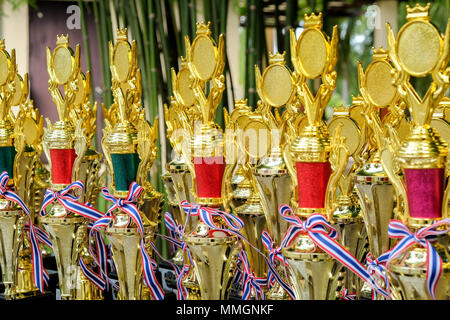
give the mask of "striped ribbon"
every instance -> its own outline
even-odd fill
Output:
[[[102,188],[102,192],[105,199],[113,203],[108,210],[105,215],[103,215],[97,220],[92,228],[95,230],[99,228],[106,228],[114,218],[113,211],[117,209],[127,214],[136,225],[141,238],[140,249],[145,284],[150,290],[152,295],[155,300],[160,300],[164,299],[164,292],[161,286],[158,282],[154,273],[154,270],[157,266],[156,262],[152,259],[145,249],[144,236],[144,226],[138,209],[136,205],[139,197],[144,190],[140,185],[135,182],[133,182],[130,186],[127,197],[124,199],[120,199],[116,198],[110,194],[107,188]]]
[[[386,263],[390,254],[390,250],[389,250],[376,259],[371,256],[373,255],[369,252],[366,258],[366,264],[368,272],[370,273],[372,277],[376,278],[379,282],[383,283],[389,296],[390,294],[390,286],[388,278],[388,273],[386,267]],[[374,289],[372,292],[372,300],[376,300],[377,293]]]
[[[197,216],[210,228],[214,230],[221,229],[216,226],[214,222],[213,217],[217,216],[221,217],[230,228],[235,231],[242,229],[244,225],[243,221],[239,218],[233,215],[215,208],[205,207],[194,204],[190,204],[185,200],[181,202],[181,206],[187,215],[189,213],[190,216]]]
[[[167,240],[176,248],[180,248],[184,252],[186,252],[191,265],[193,264],[189,248],[188,247],[183,238],[184,228],[181,224],[177,224],[170,213],[166,211],[165,216],[165,225],[172,237],[160,236]],[[188,297],[188,293],[184,286],[182,281],[188,274],[190,270],[190,266],[185,263],[183,255],[183,267],[181,269],[177,266],[168,261],[170,265],[174,268],[177,280],[176,282],[177,286],[177,300],[184,300]]]
[[[283,204],[279,206],[279,211],[285,220],[292,224],[287,231],[281,245],[284,248],[290,247],[299,234],[307,234],[316,245],[335,259],[340,262],[365,281],[375,290],[387,298],[389,298],[388,293],[380,287],[363,265],[350,253],[341,245],[336,240],[338,237],[338,232],[330,225],[325,216],[318,214],[313,214],[307,218],[304,222],[298,217],[293,214],[292,209],[288,206]]]
[[[291,299],[295,299],[294,293],[289,285],[283,281],[283,280],[277,272],[275,267],[266,256],[256,247],[245,238],[239,231],[244,225],[242,220],[232,215],[214,208],[206,208],[196,204],[191,204],[184,200],[181,203],[183,209],[188,216],[186,224],[190,216],[197,216],[214,231],[220,231],[229,234],[233,234],[241,240],[245,242],[264,258],[265,261],[276,280],[285,291],[289,295]],[[212,221],[212,217],[216,215],[221,216],[231,228],[229,229],[218,228]],[[214,210],[207,210],[212,209]]]
[[[80,215],[86,218],[96,221],[102,217],[103,217],[103,213],[97,210],[93,207],[79,202],[78,201],[84,189],[84,184],[79,180],[72,183],[65,188],[59,191],[54,191],[50,189],[47,189],[45,194],[43,203],[40,212],[41,217],[47,215],[47,206],[56,202],[60,203],[65,209],[69,211]],[[79,196],[76,196],[70,193],[70,191],[77,190],[81,191]]]
[[[49,278],[48,274],[43,266],[43,263],[41,251],[39,247],[39,242],[40,242],[52,247],[48,234],[36,226],[33,222],[30,211],[23,200],[13,191],[8,189],[8,184],[9,178],[8,174],[5,170],[0,176],[0,195],[6,199],[18,205],[28,217],[28,224],[27,222],[29,239],[31,244],[31,251],[33,270],[33,279],[34,283],[39,290],[44,294],[44,284],[47,285]]]
[[[356,300],[356,294],[350,294],[346,288],[344,288],[341,290],[341,294],[342,300]]]
[[[262,233],[262,242],[266,249],[268,250],[269,254],[269,259],[274,266],[276,266],[278,260],[281,264],[286,265],[285,257],[282,254],[282,247],[276,248],[272,239],[269,233],[265,230]],[[275,276],[274,275],[271,270],[269,270],[267,276],[267,282],[269,289],[273,286],[276,280]]]
[[[399,256],[399,255],[410,247],[416,244],[420,245],[427,249],[427,270],[426,275],[428,292],[433,299],[436,299],[435,293],[437,284],[439,281],[442,271],[442,260],[433,245],[431,244],[436,241],[438,235],[449,233],[450,219],[447,218],[434,223],[429,226],[419,229],[417,232],[413,233],[400,221],[396,220],[390,220],[388,231],[389,238],[400,239],[400,240],[395,247],[391,249],[386,265],[390,264],[392,260]],[[438,230],[438,227],[448,227]]]
[[[249,300],[251,297],[251,293],[254,292],[256,300],[265,300],[265,296],[263,288],[267,286],[267,279],[263,277],[256,277],[253,271],[250,266],[247,253],[243,250],[240,251],[239,255],[242,265],[242,283],[243,291],[242,300]]]

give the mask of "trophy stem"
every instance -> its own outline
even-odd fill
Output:
[[[228,299],[229,293],[234,275],[234,271],[236,266],[237,257],[241,249],[241,247],[237,237],[233,236],[218,237],[212,238],[202,238],[191,236],[186,236],[185,240],[191,251],[195,272],[199,284],[202,300],[224,300]]]
[[[16,228],[20,215],[19,211],[0,211],[0,265],[2,272],[2,281],[5,286],[5,295],[6,299],[14,299],[15,293],[15,285],[16,281],[18,252],[17,247],[18,243],[17,239],[17,232]]]
[[[76,236],[78,228],[84,223],[85,219],[81,217],[56,217],[46,216],[40,218],[41,222],[48,233],[53,246],[58,272],[60,295],[62,300],[71,299],[73,295],[76,283],[76,270],[79,259],[76,248],[77,237]],[[57,204],[52,209],[52,210],[61,205]]]
[[[118,299],[123,300],[141,300],[142,284],[142,260],[140,252],[140,246],[141,238],[139,232],[134,228],[117,228],[111,227],[107,229],[106,233],[111,244],[111,249],[113,253],[113,259],[117,271],[120,289],[119,290]]]
[[[360,201],[361,211],[366,227],[370,251],[373,256],[377,257],[390,248],[390,240],[388,236],[388,228],[389,222],[393,217],[394,201],[395,201],[393,185],[388,182],[387,177],[377,177],[357,176],[355,184]]]
[[[296,245],[291,248],[283,250],[283,254],[286,258],[288,265],[288,272],[295,296],[296,300],[333,300],[337,298],[337,281],[342,265],[334,260],[328,253],[316,248],[311,239],[305,235],[300,235],[297,239]]]

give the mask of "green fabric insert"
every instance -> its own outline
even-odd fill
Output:
[[[115,184],[116,190],[121,191],[128,191],[130,184],[134,181],[136,181],[137,170],[140,161],[137,153],[132,153],[128,154],[111,154],[112,165],[113,164]]]
[[[13,168],[14,160],[16,153],[16,149],[12,146],[3,146],[5,147],[0,147],[0,175],[3,171],[7,171],[10,178],[13,178]]]

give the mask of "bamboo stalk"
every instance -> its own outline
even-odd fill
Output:
[[[186,51],[184,39],[187,34],[191,40],[192,38],[192,34],[190,33],[189,14],[188,1],[186,0],[179,0],[180,20],[180,26],[182,43],[184,52]]]
[[[99,5],[97,1],[93,2],[94,16],[97,34],[98,46],[101,63],[102,79],[103,86],[102,91],[103,102],[105,107],[109,108],[110,104],[108,101],[108,92],[107,88],[108,84],[107,78],[109,73],[109,58],[107,52],[105,55],[103,42],[105,41],[103,38],[103,34],[101,30],[100,18],[98,5]]]
[[[248,38],[248,50],[247,55],[249,60],[247,65],[248,79],[248,93],[247,91],[248,99],[248,105],[254,108],[256,104],[255,74],[254,73],[255,64],[257,60],[256,58],[257,54],[256,47],[257,27],[256,20],[256,0],[250,0],[249,13],[247,16],[249,18],[247,23],[249,33]]]
[[[297,19],[297,0],[287,0],[286,17],[286,23],[284,37],[284,41],[286,56],[286,65],[292,68],[291,57],[290,47],[289,45],[290,41],[289,36],[290,38],[290,30],[295,27],[295,23]]]
[[[83,43],[86,65],[86,69],[91,71],[92,73],[92,68],[91,57],[90,52],[89,39],[87,31],[85,15],[84,10],[84,6],[83,1],[79,0],[78,1],[78,5],[80,8],[80,13],[81,27]],[[93,107],[94,103],[94,90],[91,90],[90,101],[91,107]],[[91,76],[90,81],[90,85],[92,89],[93,87],[93,81]]]
[[[104,56],[105,70],[104,76],[106,80],[105,82],[105,86],[104,90],[106,91],[106,96],[105,94],[106,99],[104,99],[105,104],[109,107],[112,103],[111,84],[111,75],[108,68],[109,64],[108,45],[108,40],[109,42],[108,36],[105,5],[104,0],[100,0],[100,23],[101,39],[101,44]]]
[[[189,5],[189,10],[191,26],[191,33],[190,31],[191,36],[194,36],[196,33],[197,11],[196,13],[196,0],[189,0],[188,7]]]
[[[160,0],[155,0],[155,13],[156,11],[155,20],[155,25],[158,30],[159,34],[159,38],[161,42],[162,53],[164,58],[164,63],[165,73],[166,79],[165,86],[167,90],[165,95],[163,95],[163,100],[165,103],[169,103],[172,92],[171,71],[172,60],[169,53],[169,46],[166,35],[164,31],[164,24],[161,4]],[[156,36],[155,38],[155,44],[156,42]]]

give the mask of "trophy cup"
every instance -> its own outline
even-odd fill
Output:
[[[182,153],[193,180],[194,198],[196,204],[213,209],[219,207],[229,199],[229,195],[224,195],[222,186],[224,181],[231,175],[230,166],[226,166],[224,150],[224,137],[219,126],[213,122],[216,109],[220,102],[225,85],[225,80],[222,74],[225,63],[225,52],[223,36],[219,36],[219,43],[217,47],[210,35],[209,25],[197,24],[197,34],[191,45],[188,38],[186,38],[186,58],[192,79],[192,87],[195,98],[195,106],[200,114],[201,124],[192,129],[193,134],[190,141],[190,149],[183,149]],[[184,236],[192,256],[195,274],[199,284],[202,299],[227,299],[232,282],[237,257],[241,247],[238,237],[225,232],[213,230],[202,221],[198,221],[193,230]],[[226,222],[219,216],[214,216],[214,224],[224,226]],[[209,94],[206,98],[205,87],[208,82],[210,86]],[[185,122],[184,127],[188,128],[190,124]]]
[[[406,24],[400,29],[396,38],[388,23],[387,26],[389,56],[395,68],[394,82],[399,93],[407,105],[412,118],[412,127],[408,136],[401,141],[388,125],[389,137],[385,138],[381,155],[383,167],[396,190],[398,201],[403,202],[397,213],[402,221],[391,221],[389,235],[395,238],[394,231],[402,229],[406,235],[413,234],[413,244],[398,248],[404,242],[400,232],[399,243],[392,250],[387,265],[390,282],[394,296],[399,299],[418,300],[435,298],[440,299],[449,299],[450,272],[448,261],[449,252],[448,243],[448,215],[449,187],[445,188],[448,147],[430,124],[434,110],[439,104],[450,84],[447,64],[450,57],[450,24],[448,22],[444,38],[430,22],[429,10],[430,4],[425,7],[418,5],[412,8],[407,6]],[[422,77],[432,76],[432,83],[421,99],[409,81],[411,76]],[[427,236],[427,230],[431,230],[434,241]],[[435,268],[441,260],[441,271]]]
[[[125,203],[130,202],[137,202],[138,213],[142,222],[142,230],[123,209],[119,207],[111,212],[114,218],[108,225],[106,229],[106,234],[111,244],[114,262],[118,276],[120,289],[118,295],[118,299],[127,300],[137,300],[150,298],[150,294],[143,285],[143,264],[141,249],[141,242],[146,244],[142,250],[151,251],[147,244],[154,240],[154,234],[157,230],[161,205],[162,195],[154,191],[148,180],[150,168],[156,157],[156,141],[158,137],[158,123],[156,118],[152,128],[145,119],[145,111],[141,103],[141,96],[142,92],[140,71],[137,66],[137,46],[134,40],[130,46],[127,37],[127,29],[119,29],[117,33],[117,40],[115,44],[109,43],[110,64],[114,102],[109,109],[103,108],[105,124],[102,146],[105,158],[111,177],[110,189],[113,197]],[[136,181],[144,190],[143,197],[139,194],[136,199],[130,200],[131,192],[130,187]]]
[[[95,112],[84,113],[77,112],[75,107],[90,108],[88,101],[90,89],[89,83],[81,72],[80,63],[79,46],[77,45],[75,53],[69,46],[69,40],[67,35],[62,35],[57,37],[56,47],[52,53],[47,47],[47,69],[50,77],[49,82],[49,91],[57,108],[59,119],[54,125],[47,118],[47,126],[44,130],[43,147],[51,169],[51,181],[50,188],[46,191],[54,193],[58,200],[54,199],[47,204],[53,203],[48,213],[44,206],[42,212],[46,214],[40,217],[40,222],[49,234],[52,242],[58,270],[59,286],[61,299],[101,299],[100,289],[90,281],[78,281],[85,278],[79,266],[83,251],[79,243],[85,243],[82,238],[87,238],[88,234],[85,228],[88,222],[85,217],[66,208],[59,199],[59,191],[72,192],[65,189],[79,178],[84,178],[88,181],[96,180],[96,171],[99,165],[99,156],[91,160],[85,158],[89,143],[96,129],[92,127],[95,122]],[[90,201],[96,200],[91,191],[88,195]],[[59,86],[63,86],[64,98],[60,91]],[[77,199],[81,196],[73,193],[72,197]],[[77,283],[82,285],[81,291],[77,289]],[[81,165],[84,161],[83,170],[81,172]],[[91,130],[86,126],[89,122]],[[84,207],[82,203],[77,204]]]
[[[309,16],[305,14],[305,29],[297,40],[294,32],[291,32],[291,42],[292,62],[295,68],[293,78],[297,91],[298,97],[305,109],[307,124],[302,127],[297,137],[284,149],[284,158],[293,183],[295,201],[291,203],[297,216],[304,220],[313,213],[319,213],[326,214],[325,197],[331,173],[331,165],[329,159],[331,149],[327,127],[322,118],[324,110],[331,97],[336,84],[336,73],[334,69],[337,59],[337,25],[333,29],[333,35],[330,42],[322,30],[322,14],[317,15],[313,14]],[[282,251],[287,261],[289,277],[297,300],[320,300],[336,298],[336,290],[332,285],[335,281],[337,264],[326,252],[316,246],[307,234],[300,234],[294,241],[294,245]],[[321,76],[322,82],[316,94],[312,94],[307,84],[307,79],[315,79]]]

